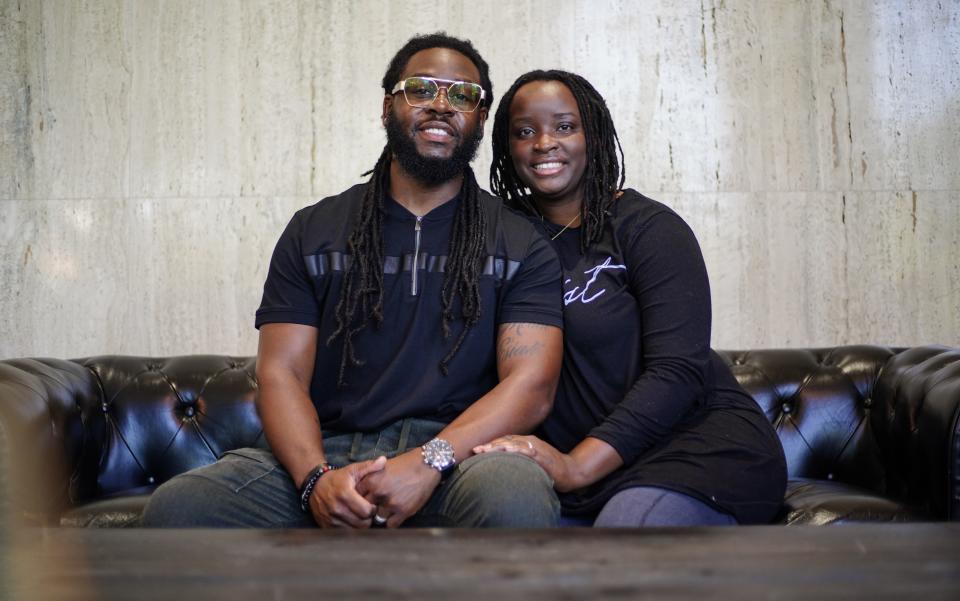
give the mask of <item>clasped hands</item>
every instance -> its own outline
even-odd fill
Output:
[[[419,510],[427,501],[440,481],[440,473],[423,463],[420,449],[416,448],[390,459],[382,456],[372,460],[354,463],[326,473],[319,480],[310,499],[310,508],[315,521],[322,527],[370,528],[376,516],[386,519],[385,526],[394,529]]]
[[[326,473],[317,484],[310,500],[311,513],[321,527],[369,528],[374,522],[374,518],[386,519],[385,525],[389,528],[398,527],[425,504],[440,481],[440,473],[423,463],[420,449],[416,448],[388,460],[382,456],[375,459],[356,463]],[[582,478],[575,460],[568,454],[562,453],[549,444],[534,436],[507,435],[472,449],[474,453],[511,452],[528,456],[537,462],[553,480],[555,489],[562,493],[581,487]]]

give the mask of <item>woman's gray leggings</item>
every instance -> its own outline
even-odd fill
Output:
[[[627,489],[618,493],[611,498],[600,512],[594,523],[594,527],[656,527],[734,525],[738,523],[734,517],[688,495],[661,488],[645,486]]]

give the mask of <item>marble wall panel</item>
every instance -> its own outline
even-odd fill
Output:
[[[663,200],[686,220],[696,234],[704,255],[710,277],[713,306],[713,346],[720,348],[752,348],[762,339],[769,345],[789,347],[830,345],[847,338],[845,260],[846,250],[841,195],[831,193],[768,193],[668,194]]]
[[[652,169],[651,173],[641,172],[641,177],[651,188],[668,191],[718,191],[716,150],[720,142],[718,133],[728,121],[713,86],[716,76],[716,65],[712,43],[706,39],[709,34],[713,40],[715,24],[713,11],[688,3],[656,16],[658,45],[662,50],[657,63],[658,86],[656,111],[652,117],[651,129],[644,153],[639,159],[645,170]],[[630,140],[631,132],[626,130],[625,139]]]
[[[136,198],[239,196],[242,178],[240,155],[243,132],[241,125],[241,18],[239,2],[192,2],[184,0],[164,3],[138,2],[126,4],[122,26],[126,40],[126,53],[131,72],[131,84],[128,101],[129,121],[129,196]]]
[[[628,181],[638,186],[641,182],[656,189],[668,189],[674,172],[670,170],[669,143],[655,118],[662,106],[662,84],[670,79],[660,79],[660,66],[673,57],[673,49],[661,47],[664,16],[659,15],[663,7],[650,4],[650,13],[638,11],[630,2],[615,2],[592,6],[579,5],[574,22],[576,26],[571,38],[575,42],[570,48],[576,52],[557,65],[586,77],[605,98],[620,135]],[[552,64],[547,57],[532,56],[529,65],[542,64],[549,68]]]
[[[748,347],[747,341],[762,339],[767,334],[765,317],[769,312],[769,299],[766,293],[766,279],[769,263],[766,258],[769,239],[765,207],[756,195],[748,193],[664,193],[658,198],[672,208],[691,226],[701,246],[710,280],[712,307],[712,347],[733,349]]]
[[[782,346],[829,346],[839,340],[849,341],[847,319],[847,275],[844,262],[847,251],[841,195],[834,193],[790,193],[766,192],[759,201],[766,204],[768,231],[771,236],[766,264],[766,292],[769,299],[768,314],[761,319],[768,329],[763,339],[777,339]]]
[[[0,343],[0,357],[27,356],[74,357],[102,353],[119,353],[160,355],[198,353],[255,354],[257,334],[252,324],[273,246],[295,210],[311,202],[304,198],[263,198],[64,200],[4,203],[0,212],[0,234],[9,243],[0,247],[0,274],[5,284],[0,290],[0,301],[5,317]]]
[[[848,239],[846,261],[849,297],[849,339],[897,345],[915,344],[921,341],[954,345],[960,344],[960,254],[960,195],[956,192],[852,192],[844,195]]]
[[[18,3],[31,7],[25,11],[29,33],[27,43],[27,83],[29,87],[30,150],[33,156],[27,185],[17,198],[117,198],[126,195],[129,114],[128,108],[131,74],[124,37],[122,0],[79,0],[75,2]]]
[[[760,174],[750,182],[752,190],[805,191],[822,189],[822,163],[841,165],[839,156],[846,151],[844,132],[838,129],[837,114],[845,114],[846,98],[837,63],[840,21],[827,3],[762,3],[757,6],[757,33],[751,46],[755,48],[758,64],[754,71],[734,65],[725,79],[736,78],[736,73],[753,77],[742,84],[757,93],[745,99],[746,114],[741,116],[752,124],[746,144],[761,151],[751,156],[751,163],[740,165],[748,172],[751,166]],[[849,173],[844,161],[842,173]]]
[[[590,12],[594,32],[613,29],[621,34],[606,46],[617,47],[617,53],[585,45],[591,52],[579,52],[578,70],[589,76],[607,96],[624,140],[628,164],[637,165],[638,179],[655,190],[743,192],[766,190],[802,191],[819,189],[820,177],[818,143],[822,135],[817,95],[824,83],[837,86],[836,74],[821,68],[834,57],[823,58],[833,37],[839,38],[839,19],[818,3],[725,2],[706,1],[699,4],[662,2],[641,13],[631,5],[622,16],[605,11]],[[605,75],[605,65],[612,65],[613,75],[597,82],[595,74]]]
[[[811,17],[814,25],[812,43],[808,44],[811,53],[810,86],[811,109],[815,116],[809,132],[794,132],[801,135],[812,135],[817,169],[816,190],[843,190],[849,188],[853,180],[854,171],[861,167],[852,157],[852,137],[850,93],[848,82],[849,76],[849,66],[846,60],[846,29],[842,2],[830,0],[820,4],[810,3]],[[769,145],[769,152],[774,156],[781,154],[776,143]],[[806,101],[800,95],[792,107],[794,111]],[[772,32],[776,30],[775,24],[771,23]]]
[[[561,68],[582,73],[606,96],[624,143],[628,184],[678,209],[699,236],[713,285],[715,347],[801,346],[865,342],[960,344],[960,241],[960,118],[960,5],[954,2],[733,1],[525,0],[482,4],[439,0],[330,2],[299,0],[133,2],[129,0],[32,1],[0,0],[0,316],[0,356],[36,354],[254,352],[256,335],[249,324],[275,237],[294,209],[358,182],[383,148],[381,76],[394,51],[414,33],[441,30],[472,39],[489,62],[498,100],[516,76],[532,68]],[[490,146],[484,145],[474,166],[481,184],[487,182]]]
[[[32,92],[27,83],[27,70],[28,14],[24,7],[7,0],[0,2],[0,166],[0,200],[21,197],[29,184],[27,177],[32,168],[33,156],[30,142],[31,134],[30,107]]]
[[[893,3],[843,2],[845,49],[843,57],[848,72],[854,188],[864,190],[960,190],[960,162],[955,151],[960,144],[960,3],[911,1]]]
[[[960,345],[960,191],[938,192],[925,191],[917,193],[918,204],[916,233],[917,241],[917,260],[916,264],[918,297],[917,330],[913,340],[930,340],[945,344]]]
[[[241,3],[241,21],[240,49],[235,58],[239,60],[241,77],[240,101],[241,105],[241,195],[310,195],[312,151],[314,140],[311,118],[311,100],[318,92],[311,87],[312,76],[307,45],[311,42],[312,20],[303,18],[300,3],[293,0],[272,0]]]
[[[360,174],[373,167],[386,141],[380,119],[384,95],[380,81],[393,52],[401,44],[393,39],[398,33],[390,23],[392,4],[384,3],[356,2],[342,5],[335,11],[322,4],[308,3],[304,5],[304,22],[309,24],[307,52],[310,68],[310,116],[311,124],[309,190],[315,196],[322,197],[337,193],[361,180]]]

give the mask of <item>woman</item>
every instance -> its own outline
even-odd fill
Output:
[[[700,249],[689,226],[669,208],[623,186],[622,149],[604,99],[583,77],[561,71],[535,71],[519,77],[500,103],[494,123],[491,186],[509,205],[535,217],[554,246],[564,267],[565,334],[564,365],[553,412],[536,436],[507,436],[476,448],[474,452],[516,452],[532,457],[551,475],[561,496],[565,515],[593,521],[595,526],[668,526],[766,523],[776,516],[782,502],[786,479],[785,461],[778,437],[753,399],[741,389],[723,360],[709,349],[711,318],[709,286]]]

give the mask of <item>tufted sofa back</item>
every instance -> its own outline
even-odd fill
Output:
[[[879,491],[885,486],[884,461],[871,418],[878,375],[895,351],[886,347],[850,346],[829,349],[742,351],[721,352],[740,383],[756,400],[776,430],[784,449],[790,477],[841,481]]]
[[[912,508],[920,516],[960,519],[960,349],[932,346],[903,349],[863,345],[816,349],[745,351],[721,351],[741,385],[754,397],[776,429],[786,454],[789,477],[840,482],[857,486],[897,500]]]
[[[264,445],[262,430],[253,402],[257,389],[254,358],[204,355],[163,358],[103,356],[72,361],[27,359],[0,361],[0,444],[5,445],[0,472],[9,482],[5,487],[15,510],[41,521],[53,521],[66,508],[97,500],[148,492],[176,474],[212,462],[226,449]],[[786,454],[790,476],[847,483],[904,501],[928,516],[942,519],[960,516],[960,437],[957,414],[960,403],[960,350],[928,346],[904,350],[874,346],[847,346],[823,349],[720,351],[739,381],[756,400],[778,432]]]
[[[147,491],[178,474],[215,461],[224,451],[263,444],[262,428],[254,404],[257,385],[255,377],[255,359],[218,356],[188,356],[160,359],[123,356],[103,356],[78,361],[94,375],[101,393],[92,403],[81,405],[80,410],[91,451],[74,467],[75,485],[72,495],[76,503],[137,490]]]

